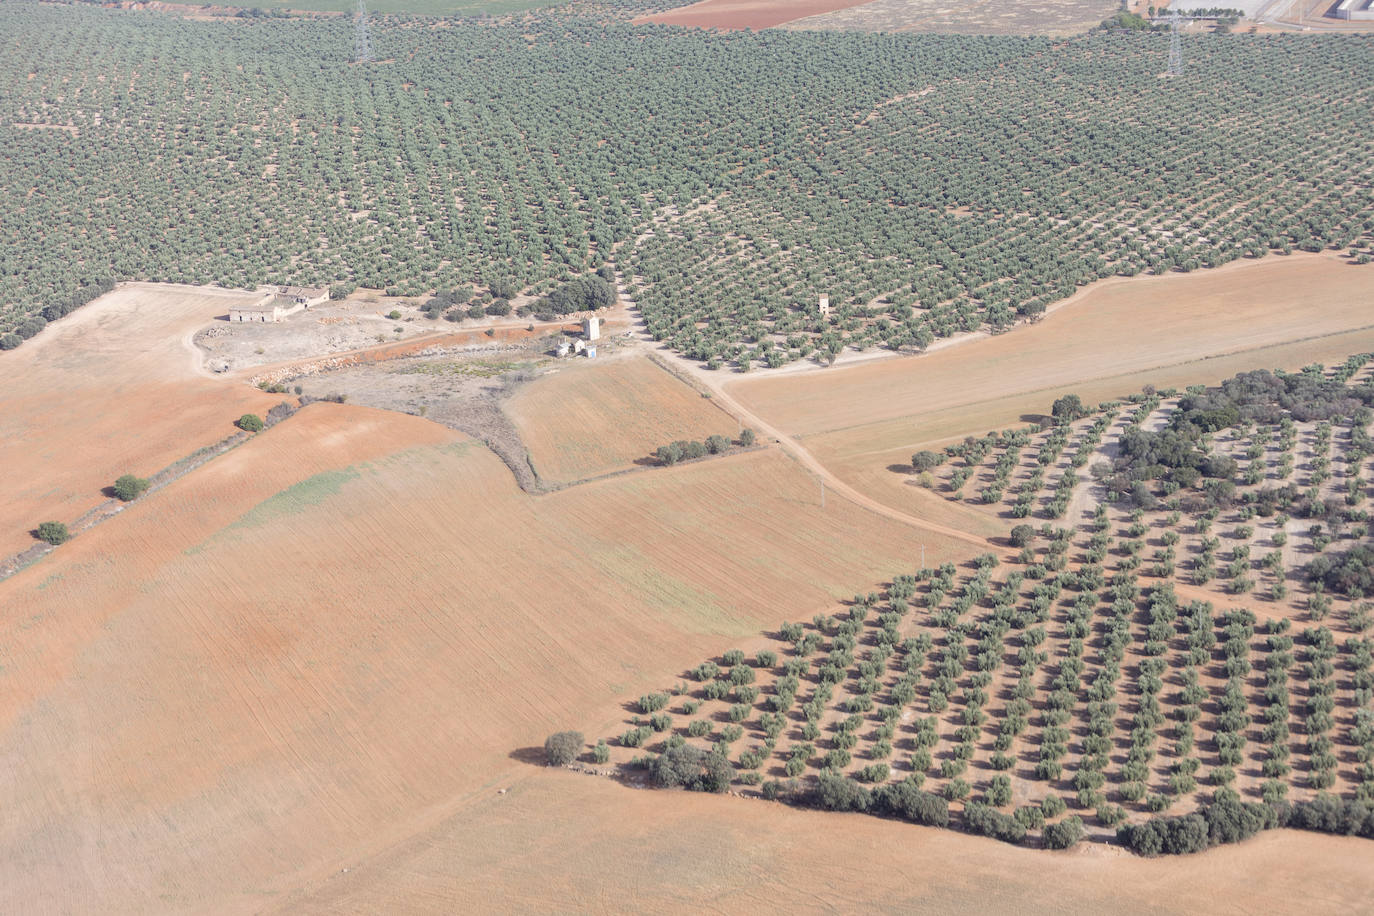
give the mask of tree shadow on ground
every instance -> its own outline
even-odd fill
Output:
[[[514,749],[508,754],[508,758],[529,765],[543,767],[547,765],[547,754],[545,748],[541,746],[532,746]]]

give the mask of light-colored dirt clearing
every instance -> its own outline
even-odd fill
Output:
[[[907,528],[834,500],[822,511],[814,481],[775,449],[601,481],[536,499],[519,492],[504,465],[478,444],[421,419],[346,405],[318,404],[151,496],[0,585],[0,877],[0,911],[17,912],[41,898],[58,910],[258,910],[276,894],[338,870],[333,866],[415,833],[428,817],[527,769],[507,755],[564,726],[596,733],[622,717],[621,698],[681,677],[681,666],[790,617],[808,617],[916,562]],[[517,900],[523,889],[490,887],[489,903]]]
[[[189,338],[197,329],[252,294],[147,284],[126,284],[54,324],[13,352],[0,354],[0,464],[6,470],[6,492],[0,502],[0,555],[8,556],[34,543],[28,532],[44,520],[71,521],[107,498],[100,492],[124,472],[148,476],[197,449],[234,433],[233,422],[246,411],[263,412],[282,399],[205,377]]]
[[[655,23],[680,26],[730,30],[771,28],[804,17],[812,16],[859,5],[858,0],[702,0],[694,4],[635,19],[634,24]]]
[[[559,370],[528,384],[505,407],[529,450],[535,469],[547,482],[571,482],[625,468],[650,455],[658,446],[680,439],[703,440],[714,433],[734,437],[738,431],[736,422],[712,402],[640,354],[611,360],[566,361]]]
[[[1339,361],[1351,353],[1374,350],[1374,274],[1331,257],[1275,258],[1205,272],[1100,284],[1034,326],[918,356],[780,376],[736,379],[726,383],[731,394],[752,411],[795,436],[830,469],[862,491],[892,505],[919,509],[934,522],[960,525],[975,533],[994,534],[986,517],[910,487],[887,466],[910,461],[911,451],[958,437],[1016,426],[1046,413],[1055,398],[1074,391],[1089,403],[1134,392],[1149,383],[1161,387],[1213,382],[1252,368],[1296,368],[1309,363]]]
[[[1064,854],[1028,850],[966,835],[852,814],[804,811],[773,803],[677,792],[627,790],[609,780],[560,771],[531,771],[515,782],[494,784],[431,829],[370,859],[344,861],[308,891],[280,907],[281,912],[459,912],[481,899],[483,909],[526,912],[888,912],[957,914],[1010,913],[1354,913],[1365,909],[1374,890],[1367,840],[1281,831],[1195,856],[1143,860],[1113,849],[1083,848]]]

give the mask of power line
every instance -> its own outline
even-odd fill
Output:
[[[355,18],[355,45],[353,57],[353,61],[357,63],[368,63],[375,62],[375,57],[372,46],[364,0],[359,0]]]
[[[1183,67],[1181,44],[1181,27],[1184,21],[1177,10],[1173,10],[1170,21],[1170,43],[1168,55],[1168,64],[1167,75],[1172,76],[1181,76]]]

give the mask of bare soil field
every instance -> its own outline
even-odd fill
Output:
[[[552,770],[528,770],[460,803],[424,832],[367,858],[347,860],[277,908],[281,912],[453,912],[479,899],[499,911],[636,911],[662,913],[765,911],[809,912],[1019,913],[1110,912],[1127,914],[1356,912],[1364,908],[1374,891],[1367,840],[1279,831],[1199,855],[1145,861],[1115,849],[1081,848],[1068,853],[1043,853],[959,834],[858,815],[799,810],[781,804],[682,792],[630,791],[610,780]]]
[[[799,18],[822,14],[856,5],[852,0],[754,0],[703,0],[697,3],[632,20],[635,24],[652,23],[713,29],[761,29],[775,27]]]
[[[921,32],[1006,35],[1033,34],[1059,36],[1078,34],[1098,24],[1119,8],[1117,4],[1095,0],[1039,0],[1033,3],[1011,3],[993,4],[974,0],[952,3],[941,0],[874,0],[869,3],[798,18],[787,23],[786,28],[821,30],[846,30],[884,32]]]
[[[521,389],[505,407],[529,450],[534,467],[542,479],[555,482],[570,482],[630,467],[651,454],[658,446],[680,439],[703,440],[714,433],[734,437],[738,426],[728,414],[642,355],[628,355],[620,359],[567,362]]]
[[[883,360],[826,370],[734,379],[725,383],[732,396],[763,418],[796,436],[828,467],[862,491],[896,506],[920,505],[942,523],[958,520],[972,532],[992,534],[976,516],[905,485],[887,466],[909,461],[912,450],[1018,424],[1042,415],[1056,397],[1072,391],[1090,403],[1140,390],[1145,383],[1161,386],[1212,383],[1251,368],[1295,368],[1315,362],[1335,362],[1374,346],[1374,278],[1361,268],[1324,256],[1235,263],[1214,271],[1100,283],[1035,325],[912,358]]]
[[[9,482],[0,507],[0,555],[8,556],[33,544],[29,531],[45,520],[71,521],[107,498],[100,492],[125,472],[147,477],[178,459],[234,432],[233,422],[246,411],[264,412],[281,398],[205,378],[189,338],[198,328],[251,294],[149,284],[127,284],[54,324],[20,349],[0,355],[0,381],[4,410],[0,412],[0,467],[7,469]]]
[[[1,909],[14,911],[40,896],[58,909],[172,909],[257,910],[301,880],[338,872],[334,864],[417,832],[432,815],[475,793],[487,794],[526,765],[507,756],[561,726],[599,727],[621,716],[618,697],[679,676],[679,665],[775,623],[783,595],[790,612],[808,613],[914,562],[907,529],[835,500],[822,511],[812,479],[774,449],[617,478],[537,498],[522,495],[501,462],[474,442],[419,418],[345,405],[318,404],[148,498],[0,585],[4,653],[0,682],[0,799],[8,815],[0,829]],[[959,548],[934,546],[931,554],[953,558]]]

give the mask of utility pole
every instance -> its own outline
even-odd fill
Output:
[[[1170,21],[1170,43],[1168,57],[1168,68],[1167,72],[1169,76],[1181,76],[1183,65],[1181,46],[1181,27],[1184,21],[1177,10],[1173,10]]]

